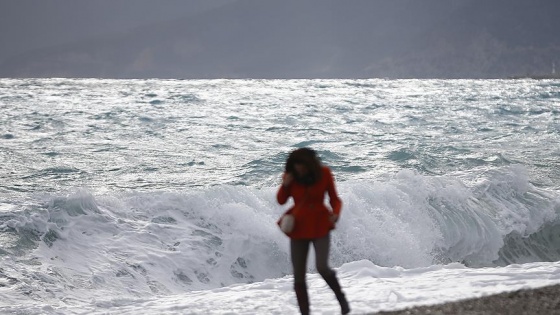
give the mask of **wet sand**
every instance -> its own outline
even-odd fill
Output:
[[[560,314],[560,285],[554,285],[535,289],[529,289],[497,294],[483,297],[447,303],[439,305],[423,306],[416,307],[398,311],[387,311],[369,314],[384,315],[412,315],[410,314],[451,315],[457,314],[464,315],[514,315],[551,315]]]

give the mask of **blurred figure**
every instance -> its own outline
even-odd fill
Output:
[[[328,264],[330,243],[330,231],[334,229],[341,211],[342,203],[337,194],[331,170],[321,163],[314,150],[307,148],[301,148],[291,152],[286,162],[285,169],[282,179],[282,183],[277,194],[277,200],[279,204],[285,204],[291,196],[294,201],[294,206],[285,213],[293,216],[294,222],[293,230],[284,232],[290,237],[290,247],[294,278],[294,288],[301,314],[305,315],[309,314],[309,301],[306,283],[306,270],[307,260],[310,244],[314,246],[316,257],[316,269],[336,295],[340,305],[342,314],[348,314],[351,310],[337,279],[335,271],[330,268]],[[329,195],[331,209],[330,211],[324,203],[325,192]],[[281,224],[282,217],[278,223]]]

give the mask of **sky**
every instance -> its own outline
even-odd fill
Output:
[[[234,1],[230,0],[134,0],[4,0],[0,2],[0,58],[0,63],[8,57],[27,52],[36,49],[74,42],[86,38],[107,36],[113,34],[125,33],[137,27],[144,25],[149,25],[195,14]]]
[[[554,0],[390,0],[282,0],[95,0],[20,0],[0,2],[0,77],[89,77],[112,78],[362,78],[501,78],[521,75],[550,73],[552,62],[560,63],[560,38],[557,34],[560,22],[555,13],[560,9],[560,1]]]

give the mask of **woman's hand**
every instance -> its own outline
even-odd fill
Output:
[[[332,224],[336,224],[339,218],[339,215],[335,214],[330,214],[330,220]]]
[[[284,173],[282,177],[282,185],[285,187],[287,187],[292,183],[293,179],[293,175],[289,173]]]

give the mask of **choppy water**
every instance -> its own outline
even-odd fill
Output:
[[[167,294],[280,277],[290,273],[286,240],[273,223],[283,208],[275,204],[274,195],[287,153],[295,147],[309,146],[317,150],[325,163],[333,169],[344,204],[342,219],[333,237],[332,265],[367,259],[381,266],[419,267],[458,261],[473,267],[560,260],[560,158],[560,81],[508,80],[189,80],[0,79],[0,286],[11,291],[3,296],[12,299],[58,299],[87,290],[89,296]]]

